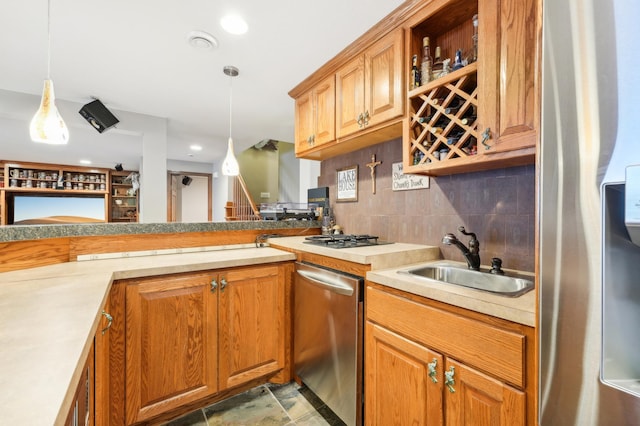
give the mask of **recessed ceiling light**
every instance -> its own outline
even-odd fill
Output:
[[[82,159],[79,161],[81,164],[88,165],[92,164],[91,160]]]
[[[220,22],[223,29],[229,33],[238,35],[246,33],[248,30],[248,25],[244,19],[238,15],[230,14],[223,17]]]
[[[204,50],[209,49],[214,49],[218,47],[218,42],[216,38],[212,35],[204,31],[196,30],[197,31],[192,31],[187,35],[187,39],[190,45],[195,48]]]
[[[196,144],[192,145],[191,144],[190,149],[193,151],[202,151],[202,146],[198,145],[194,145]]]

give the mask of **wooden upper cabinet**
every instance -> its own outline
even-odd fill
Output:
[[[306,93],[295,100],[295,121],[296,125],[295,134],[295,148],[296,152],[302,152],[335,140],[335,76],[331,75]]]
[[[403,33],[402,29],[397,29],[382,38],[338,70],[336,74],[336,135],[338,139],[353,134],[370,126],[374,126],[402,115],[404,111],[403,70]]]
[[[479,26],[479,62],[478,69],[479,91],[479,134],[490,128],[490,138],[487,142],[490,148],[478,145],[478,154],[490,154],[537,146],[540,117],[540,105],[541,11],[540,0],[480,0],[478,4]]]
[[[452,388],[445,387],[446,425],[463,425],[468,423],[468,419],[473,419],[473,424],[485,425],[506,426],[527,425],[525,413],[526,408],[525,403],[526,398],[524,393],[488,376],[451,359],[447,359],[445,373],[451,375],[449,379],[445,378],[445,386],[448,382]]]
[[[217,294],[211,291],[212,274],[203,273],[137,279],[127,282],[126,293],[126,414],[127,424],[147,421],[153,417],[215,393],[217,392]]]
[[[285,355],[284,330],[285,326],[284,285],[285,280],[283,267],[270,265],[230,270],[220,275],[219,336],[220,351],[219,370],[221,390],[229,388],[278,371],[283,368]],[[226,285],[221,284],[224,278]]]

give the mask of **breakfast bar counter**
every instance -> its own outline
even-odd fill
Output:
[[[90,350],[93,336],[96,332],[104,303],[114,280],[175,273],[261,264],[294,260],[294,254],[270,248],[257,248],[250,244],[199,252],[150,256],[118,257],[108,259],[71,262],[16,271],[0,273],[0,385],[3,390],[0,394],[0,425],[56,425],[64,423],[73,398],[73,391],[80,378],[84,362]]]

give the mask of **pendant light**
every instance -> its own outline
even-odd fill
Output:
[[[48,38],[47,55],[47,78],[44,82],[44,87],[40,107],[33,117],[30,123],[30,136],[32,141],[50,144],[67,144],[69,137],[68,129],[55,104],[55,99],[53,83],[50,77],[51,44],[50,27],[50,0],[47,0],[47,34]]]
[[[239,165],[234,153],[233,141],[231,136],[232,132],[232,83],[233,77],[239,76],[239,69],[233,66],[225,66],[223,69],[224,74],[230,77],[230,88],[229,111],[229,125],[230,129],[229,131],[228,148],[227,153],[222,165],[222,174],[228,176],[235,176],[239,175]]]

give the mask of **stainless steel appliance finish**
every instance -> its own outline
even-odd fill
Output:
[[[538,159],[539,183],[538,264],[539,314],[539,424],[545,426],[564,425],[640,425],[640,400],[631,394],[603,383],[599,375],[611,366],[600,364],[604,349],[602,335],[608,333],[602,315],[603,287],[625,279],[625,273],[612,263],[602,266],[603,252],[611,260],[629,256],[626,244],[606,246],[606,240],[624,235],[602,237],[608,225],[603,225],[601,183],[623,183],[626,166],[640,163],[639,135],[640,125],[636,111],[640,93],[640,44],[637,37],[640,2],[624,0],[544,0],[543,40],[542,135]],[[637,276],[634,284],[618,286],[618,302],[604,309],[622,314],[622,301],[626,299],[628,309],[640,310]],[[634,315],[619,316],[618,333],[637,334],[640,324]],[[640,350],[631,338],[629,347],[619,349],[619,356],[636,357]]]
[[[640,397],[640,335],[637,331],[640,320],[640,247],[631,241],[629,230],[625,225],[625,211],[629,201],[627,188],[633,183],[628,181],[624,184],[603,184],[603,266],[602,361],[600,373],[603,383],[622,391]],[[640,418],[635,419],[640,423]]]
[[[297,262],[294,295],[294,364],[295,374],[337,415],[349,426],[360,425],[362,421],[362,353],[363,339],[362,332],[363,310],[362,278],[345,274],[313,265]]]
[[[438,262],[432,264],[399,270],[398,273],[412,275],[424,280],[438,281],[450,284],[464,286],[505,296],[516,297],[523,295],[534,288],[534,282],[528,277],[492,274],[488,269],[477,271],[462,267],[459,265],[446,262]]]

